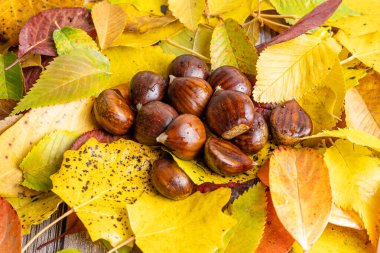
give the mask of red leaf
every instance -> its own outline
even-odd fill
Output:
[[[20,220],[16,212],[10,204],[4,199],[0,197],[0,252],[7,252],[14,253],[21,252],[22,237],[21,226]]]
[[[269,186],[269,160],[267,160],[259,169],[257,173],[258,178],[259,178],[264,185]]]
[[[102,143],[110,143],[117,140],[121,138],[126,138],[126,136],[116,136],[109,134],[102,130],[94,130],[87,132],[78,137],[74,143],[72,145],[70,149],[72,150],[76,150],[78,149],[86,142],[91,138],[95,138],[98,141]]]
[[[310,30],[319,26],[326,22],[331,15],[336,11],[340,4],[341,4],[342,0],[328,0],[322,3],[316,7],[309,13],[302,18],[293,26],[284,32],[278,35],[273,38],[268,42],[257,46],[257,50],[260,52],[269,46],[290,40],[303,34]]]
[[[89,33],[93,33],[94,29],[90,13],[84,8],[57,8],[43,11],[29,19],[29,20],[22,28],[19,35],[19,48],[18,57],[20,58],[27,53],[40,54],[50,56],[56,56],[56,52],[52,36],[54,30],[58,29],[60,27],[67,26],[82,29]]]
[[[272,201],[271,196],[269,190],[266,194],[268,203],[267,204],[267,223],[265,228],[264,233],[259,246],[256,251],[256,253],[285,253],[289,251],[295,241],[281,223],[275,211]]]
[[[33,67],[29,67],[23,68],[23,72],[24,82],[25,93],[26,93],[31,89],[38,79],[43,69],[39,66],[31,66]],[[53,57],[46,56],[42,56],[42,67],[46,68],[45,67],[53,60]]]

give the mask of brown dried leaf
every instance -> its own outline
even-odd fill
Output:
[[[0,197],[0,252],[4,252],[15,253],[21,252],[21,245],[22,241],[21,226],[20,220],[16,212],[10,204],[4,199]]]
[[[0,99],[0,120],[2,120],[9,116],[15,106],[16,106],[17,102],[16,100],[4,99]]]

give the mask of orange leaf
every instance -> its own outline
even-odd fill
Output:
[[[16,212],[8,202],[4,199],[0,197],[0,252],[10,252],[14,253],[21,252],[22,235],[21,230],[21,224],[18,216]]]
[[[259,169],[257,173],[257,176],[261,181],[264,185],[269,186],[269,160],[267,160]]]
[[[293,237],[302,247],[305,251],[309,249],[322,233],[327,225],[332,206],[332,196],[329,178],[328,170],[324,162],[323,157],[318,151],[308,148],[296,149],[288,147],[279,147],[274,152],[270,160],[269,180],[272,200],[277,214],[281,222],[288,231]]]
[[[292,237],[282,224],[277,215],[275,211],[271,197],[269,192],[267,192],[267,221],[263,236],[261,240],[260,244],[255,253],[285,253],[289,251],[294,243],[294,239]]]

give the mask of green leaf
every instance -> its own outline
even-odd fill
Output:
[[[57,51],[58,55],[62,55],[69,54],[72,50],[77,49],[86,49],[90,48],[98,51],[99,50],[95,42],[86,32],[80,29],[69,27],[63,27],[60,29],[58,29],[53,32],[53,37]]]
[[[332,147],[328,148],[324,155],[324,159],[329,171],[334,203],[341,208],[348,210],[353,210],[359,214],[362,219],[370,239],[375,246],[380,236],[380,231],[378,227],[380,210],[380,158],[376,157],[374,152],[367,148],[350,142],[345,140],[337,140]]]
[[[126,245],[116,250],[113,251],[116,253],[130,253],[132,250],[132,248]],[[105,247],[109,250],[113,249],[112,245],[107,241],[106,240],[102,240],[103,243]]]
[[[115,86],[124,83],[128,83],[133,76],[135,74],[140,71],[149,70],[153,72],[157,73],[163,76],[167,76],[167,67],[170,63],[176,56],[163,53],[161,47],[130,48],[126,47],[116,47],[105,50],[103,53],[110,59],[112,75],[110,81],[110,87]],[[128,68],[124,67],[128,65]]]
[[[23,94],[23,76],[21,68],[20,63],[15,64],[13,67],[8,70],[4,70],[13,63],[17,60],[17,56],[13,52],[8,52],[3,55],[0,55],[0,99],[18,99],[22,98]]]
[[[81,251],[73,248],[69,248],[71,249],[64,249],[57,252],[55,253],[81,253]]]
[[[20,164],[20,168],[23,172],[24,180],[21,184],[24,186],[37,191],[49,191],[52,187],[52,183],[49,177],[58,170],[62,161],[64,151],[70,148],[71,145],[79,135],[78,133],[61,130],[45,136],[42,140],[36,144]]]
[[[224,234],[236,223],[234,219],[222,212],[222,208],[229,201],[231,190],[227,188],[222,188],[215,191],[204,194],[197,192],[186,199],[179,201],[173,201],[165,198],[159,195],[154,195],[144,194],[134,205],[127,205],[131,227],[136,237],[136,245],[145,253],[154,253],[158,252],[173,253],[190,253],[194,252],[201,253],[212,253],[217,249],[222,247],[222,239]]]
[[[314,9],[318,5],[325,1],[323,0],[289,0],[285,1],[279,0],[269,0],[272,4],[281,15],[294,15],[297,19],[286,19],[288,23],[293,24],[299,19]],[[335,20],[350,16],[358,15],[359,13],[353,10],[346,4],[342,3],[334,14],[330,18],[329,20]]]
[[[237,220],[237,224],[228,232],[233,234],[224,253],[232,253],[236,252],[243,253],[248,253],[255,252],[263,235],[266,222],[266,205],[267,207],[265,192],[265,187],[262,183],[258,183],[240,196],[229,208],[232,217]]]
[[[244,29],[235,21],[231,19],[227,19],[224,23],[216,27],[213,32],[211,41],[210,50],[212,68],[215,69],[221,66],[226,65],[230,65],[238,68],[243,72],[251,74],[256,74],[256,69],[257,53],[255,47],[245,33]]]
[[[302,97],[305,93],[321,84],[321,82],[330,72],[338,57],[338,53],[341,48],[335,40],[331,38],[324,40],[318,37],[310,35],[302,35],[291,40],[271,46],[264,50],[260,55],[257,65],[257,81],[253,93],[255,101],[260,102],[271,102],[280,103],[294,98],[298,99]]]
[[[205,0],[170,0],[168,1],[169,5],[169,8],[172,12],[174,16],[178,18],[186,27],[193,31],[197,28],[199,23],[200,23],[201,18],[206,6],[206,4]]]
[[[197,52],[206,57],[210,57],[210,47],[212,36],[213,30],[208,27],[202,26],[204,25],[199,25],[199,26],[195,34],[194,40],[193,51]]]
[[[52,191],[62,198],[75,212],[85,226],[93,241],[100,239],[104,239],[108,241],[114,246],[128,239],[132,234],[129,224],[128,216],[126,208],[126,204],[132,204],[146,191],[152,191],[153,186],[149,184],[150,180],[150,170],[154,161],[159,158],[162,153],[161,151],[138,143],[130,140],[121,139],[110,144],[100,143],[95,139],[91,138],[78,150],[69,150],[65,152],[61,168],[57,173],[51,176],[53,187]]]
[[[62,201],[58,196],[50,192],[33,197],[18,197],[6,198],[9,203],[16,209],[17,213],[20,218],[21,222],[23,235],[28,234],[30,231],[32,225],[36,225],[41,223],[48,218],[57,210],[58,206]]]
[[[109,72],[109,63],[108,59],[98,52],[92,49],[74,49],[69,54],[59,56],[51,63],[47,67],[31,90],[19,103],[13,111],[14,114],[21,112],[30,108],[66,103],[99,94],[103,90],[113,86],[109,82],[110,73]]]
[[[169,54],[173,54],[177,56],[184,54],[188,54],[189,52],[177,46],[175,46],[168,42],[169,39],[173,44],[173,42],[177,44],[190,50],[193,48],[195,34],[196,33],[186,28],[184,28],[184,29],[180,31],[172,36],[168,38],[168,40],[164,40],[160,42],[160,46],[165,53]]]

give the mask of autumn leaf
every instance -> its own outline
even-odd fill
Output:
[[[20,220],[16,212],[8,202],[4,199],[0,197],[0,252],[9,252],[16,253],[21,252],[22,237],[21,232],[21,225]]]
[[[4,38],[9,45],[13,45],[17,42],[19,33],[23,25],[28,21],[31,16],[35,15],[41,11],[47,9],[55,8],[60,6],[71,7],[81,6],[84,2],[81,0],[57,0],[37,1],[29,2],[31,1],[15,0],[4,0],[0,2],[0,10],[3,10],[2,17],[2,25],[0,28],[0,32],[4,37]]]
[[[60,198],[54,194],[50,193],[46,193],[33,197],[12,197],[7,199],[13,207],[17,212],[18,216],[21,217],[22,234],[25,235],[30,233],[31,227],[32,225],[36,225],[41,223],[48,218],[56,211],[58,207],[62,202]]]
[[[347,90],[354,87],[358,85],[361,79],[365,77],[368,73],[370,71],[368,67],[363,64],[362,62],[357,59],[348,62],[342,65],[345,81],[346,90]]]
[[[152,47],[138,48],[134,49],[125,47],[117,47],[108,49],[103,52],[108,58],[110,61],[111,66],[110,71],[112,75],[110,79],[110,87],[124,83],[128,83],[133,76],[135,74],[140,71],[149,70],[157,73],[163,76],[167,76],[167,68],[162,66],[168,66],[175,57],[174,55],[169,55],[162,52],[161,48],[157,47]],[[126,65],[129,68],[125,68]]]
[[[127,17],[125,13],[122,8],[116,5],[112,5],[106,1],[104,1],[95,4],[92,9],[91,14],[97,33],[99,45],[102,50],[111,46],[113,41],[122,33],[126,25],[127,21]]]
[[[356,88],[352,88],[346,92],[345,103],[346,122],[347,126],[353,128],[361,130],[365,132],[378,138],[380,138],[380,108],[378,105],[378,94],[380,94],[380,76],[377,72],[373,71],[370,75],[360,80],[360,84]]]
[[[334,137],[348,140],[353,143],[358,145],[370,147],[378,152],[380,152],[380,139],[377,138],[367,133],[360,130],[349,128],[344,128],[346,129],[342,129],[327,131],[321,131],[323,132],[307,137],[302,138],[305,139],[309,139],[325,137]]]
[[[230,252],[249,253],[254,252],[258,246],[263,235],[266,222],[266,206],[265,185],[258,183],[240,196],[229,206],[228,213],[238,222],[229,232],[231,237],[224,252],[228,253]]]
[[[339,62],[337,59],[329,74],[322,80],[320,85],[313,89],[307,92],[299,99],[297,101],[302,108],[310,117],[313,123],[313,133],[317,133],[323,130],[330,130],[335,126],[340,118],[344,104],[345,85],[344,76]]]
[[[90,49],[73,49],[70,53],[56,57],[47,67],[42,73],[37,82],[23,99],[17,105],[13,112],[15,114],[31,108],[46,106],[57,104],[70,102],[95,95],[99,94],[103,90],[112,87],[108,81],[110,76],[109,69],[109,63],[108,59],[97,51]]]
[[[77,49],[84,49],[91,48],[89,49],[99,50],[96,44],[92,38],[84,31],[80,29],[69,27],[63,27],[60,29],[58,29],[53,32],[53,37],[54,41],[57,51],[58,55],[69,54],[72,50]]]
[[[17,58],[15,54],[11,52],[8,52],[3,55],[0,55],[0,99],[15,99],[17,100],[23,97],[23,80],[21,68],[20,63],[15,64],[14,66],[7,70],[5,69],[10,66],[15,62]]]
[[[16,100],[4,99],[0,99],[0,121],[4,119],[10,115],[12,110],[16,106],[17,102]]]
[[[356,211],[361,217],[369,235],[371,242],[376,246],[380,233],[378,226],[377,228],[380,211],[380,201],[379,194],[376,195],[376,191],[380,192],[380,164],[380,159],[374,156],[374,153],[369,149],[363,146],[357,145],[345,140],[337,140],[333,146],[327,149],[324,155],[324,159],[329,170],[334,203],[338,206],[344,209]]]
[[[177,17],[185,26],[191,30],[195,30],[200,22],[201,17],[206,6],[205,0],[168,0],[169,7],[175,17]]]
[[[212,253],[217,249],[222,247],[222,240],[223,236],[236,222],[233,218],[223,213],[221,208],[229,201],[231,190],[227,188],[222,188],[215,191],[204,194],[197,192],[184,200],[178,201],[173,201],[157,195],[144,194],[135,204],[127,206],[131,226],[136,238],[136,245],[145,253],[154,253],[158,252],[175,253],[179,252],[184,253],[196,252],[203,253]],[[151,222],[155,220],[161,222]],[[206,240],[203,239],[207,236]]]
[[[55,253],[80,253],[82,252],[78,250],[73,248],[69,248],[71,249],[64,249],[57,252]]]
[[[209,58],[210,56],[210,45],[212,37],[213,30],[203,25],[199,25],[198,29],[196,31],[194,38],[194,43],[192,49],[196,52],[204,56]]]
[[[166,14],[167,5],[167,0],[143,0],[145,1],[137,0],[110,0],[109,2],[113,4],[131,4],[135,7],[140,11],[160,16]]]
[[[21,114],[17,115],[11,115],[1,120],[0,121],[0,134],[1,134],[9,128],[19,120],[23,115]]]
[[[51,189],[52,185],[50,178],[50,176],[58,170],[62,161],[64,151],[70,148],[71,145],[79,135],[77,133],[68,131],[61,130],[52,133],[44,137],[42,140],[37,143],[23,160],[19,166],[23,173],[24,180],[21,185],[37,191],[47,191]]]
[[[297,149],[286,147],[280,147],[274,151],[270,161],[269,179],[270,183],[271,195],[276,212],[281,222],[289,232],[300,244],[304,250],[309,250],[322,233],[327,224],[331,210],[332,202],[331,190],[329,180],[328,170],[325,164],[322,156],[318,151],[309,148]]]
[[[78,28],[90,32],[94,30],[89,12],[84,8],[54,8],[56,9],[47,10],[40,13],[28,20],[21,30],[19,36],[19,46],[18,57],[20,58],[28,53],[39,54],[50,56],[56,56],[56,53],[53,40],[53,31],[61,27],[68,26]]]
[[[332,225],[328,225],[323,233],[317,242],[313,246],[308,253],[365,253],[375,252],[375,249],[371,245],[367,243],[367,239],[364,232]],[[299,245],[295,244],[293,247],[293,253],[303,253],[302,249]]]
[[[268,47],[261,53],[257,63],[257,81],[253,93],[255,101],[260,102],[281,102],[295,98],[299,99],[308,91],[320,85],[322,80],[330,73],[332,67],[335,63],[338,56],[337,54],[340,50],[340,47],[334,39],[329,38],[325,40],[315,36],[309,35],[301,35],[295,39]]]
[[[37,54],[29,54],[25,56],[24,57],[21,62],[21,66],[23,69],[29,67],[34,67],[36,66],[41,67],[42,65],[42,59],[41,55]]]
[[[91,112],[93,103],[93,99],[86,99],[75,102],[48,107],[33,109],[28,112],[23,116],[11,127],[0,135],[0,143],[2,143],[0,153],[0,196],[13,197],[20,195],[25,195],[30,196],[31,194],[35,195],[35,192],[32,192],[23,187],[19,186],[22,180],[22,171],[18,169],[21,161],[38,141],[47,134],[57,130],[64,130],[78,132],[79,134],[96,128]]]
[[[250,40],[245,33],[244,29],[235,21],[231,19],[227,19],[225,22],[215,28],[211,40],[210,51],[212,68],[215,69],[219,67],[224,65],[228,65],[233,66],[241,70],[242,72],[252,74],[256,74],[256,69],[257,53],[255,48]]]
[[[52,191],[62,198],[74,211],[85,226],[93,241],[100,239],[106,239],[114,246],[127,239],[133,234],[130,229],[127,211],[124,205],[134,203],[144,191],[151,190],[150,179],[150,169],[154,160],[159,158],[160,152],[151,148],[129,140],[121,139],[110,144],[100,143],[92,138],[77,151],[71,150],[65,152],[63,162],[59,171],[50,177],[53,183],[53,187]]]
[[[360,230],[364,229],[364,225],[360,217],[355,211],[351,210],[345,210],[335,205],[337,204],[333,204],[331,213],[329,219],[329,223],[333,224],[338,226],[351,228],[355,229]]]
[[[194,46],[194,44],[195,32],[190,30],[186,28],[185,28],[180,31],[164,40],[163,39],[160,43],[160,48],[161,46],[163,52],[167,54],[173,54],[177,56],[189,53],[189,49],[191,51]],[[175,43],[175,45],[172,44]]]

